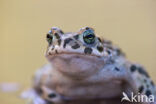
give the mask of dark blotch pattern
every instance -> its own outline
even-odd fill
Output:
[[[131,72],[135,72],[136,70],[141,74],[149,78],[149,76],[147,72],[141,67],[137,67],[136,65],[132,65],[130,68]]]
[[[68,38],[64,40],[64,45],[63,46],[65,49],[66,45],[67,44],[71,41],[73,40],[70,38]]]
[[[47,38],[51,38],[52,36],[49,34],[47,34]]]
[[[119,71],[121,70],[117,67],[115,67],[116,72],[117,71]]]
[[[47,54],[52,55],[52,53],[50,52]]]
[[[108,50],[107,51],[107,52],[110,56],[111,52]]]
[[[58,52],[59,51],[55,50],[55,53],[58,54]]]
[[[124,55],[121,50],[122,49],[116,49],[116,52],[118,56],[120,55]]]
[[[99,46],[97,46],[97,48],[99,52],[103,52],[103,47]]]
[[[57,96],[56,95],[55,93],[52,93],[48,95],[49,98],[53,98]]]
[[[53,34],[55,35],[57,39],[60,39],[60,37],[58,33]]]
[[[135,72],[137,68],[135,65],[132,65],[130,68],[131,72]]]
[[[148,97],[152,94],[150,90],[147,90],[145,93]]]
[[[76,49],[80,47],[81,46],[77,43],[74,43],[76,44],[71,47],[74,49]]]
[[[49,34],[47,34],[46,38],[50,46],[51,43],[52,45],[52,41],[53,37]]]
[[[65,34],[64,33],[61,29],[60,32],[61,34]]]
[[[97,40],[98,38],[99,42],[102,42],[100,38],[98,36]]]
[[[58,44],[60,47],[61,41],[61,39],[58,39]]]
[[[85,54],[91,54],[92,53],[92,49],[88,47],[86,47],[84,51]]]
[[[141,67],[139,67],[138,70],[139,73],[145,75],[147,77],[149,77],[148,73]]]
[[[74,39],[78,40],[79,39],[79,35],[80,34],[76,35],[75,34]]]
[[[144,86],[140,86],[138,90],[140,94],[141,93],[142,93],[144,89]]]
[[[41,95],[43,92],[44,91],[40,88],[38,88],[36,89],[38,94]]]

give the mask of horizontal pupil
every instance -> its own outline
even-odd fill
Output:
[[[90,34],[92,35],[87,35],[86,38],[91,39],[95,38],[94,37],[94,35]]]
[[[95,42],[95,36],[93,32],[88,30],[89,31],[85,31],[83,34],[83,38],[84,40],[87,44],[91,44]]]
[[[94,42],[94,40],[95,36],[91,34],[87,35],[86,37],[84,37],[86,42],[89,43],[89,44]]]

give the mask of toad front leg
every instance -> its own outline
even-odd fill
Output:
[[[46,104],[50,102],[51,103],[58,104],[62,104],[66,98],[65,98],[58,93],[54,90],[51,88],[49,88],[45,85],[49,84],[47,82],[50,77],[51,79],[51,74],[50,74],[53,69],[52,69],[51,65],[47,64],[36,72],[33,83],[33,91],[30,92],[33,92],[34,90],[35,99],[32,99],[34,103],[35,104]],[[52,84],[54,83],[49,83]]]
[[[50,104],[48,103],[53,104],[64,104],[64,103],[66,99],[66,98],[62,96],[55,91],[46,87],[47,86],[42,86],[39,92],[41,94],[39,94],[41,98],[42,99],[47,103],[45,104]],[[41,103],[36,103],[39,104]]]

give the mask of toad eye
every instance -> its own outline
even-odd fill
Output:
[[[87,31],[83,32],[83,38],[85,43],[89,44],[93,44],[95,41],[95,35],[93,31],[89,29],[90,30],[85,30]]]
[[[46,38],[50,46],[50,44],[51,44],[53,40],[53,36],[51,34],[47,34],[47,37]]]

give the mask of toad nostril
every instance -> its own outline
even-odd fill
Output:
[[[49,98],[53,98],[57,96],[56,95],[55,93],[52,93],[48,95]]]
[[[57,39],[60,39],[60,37],[58,33],[56,33],[54,34]]]

